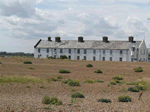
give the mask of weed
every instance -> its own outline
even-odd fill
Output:
[[[118,102],[131,102],[132,98],[126,95],[123,95],[118,97]]]

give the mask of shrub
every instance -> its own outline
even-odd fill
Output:
[[[35,69],[33,67],[29,67],[29,69]]]
[[[85,97],[82,93],[78,92],[76,92],[72,94],[71,97],[74,98],[85,98]]]
[[[68,70],[63,69],[59,70],[59,73],[70,73],[70,71]]]
[[[67,59],[67,56],[66,55],[62,55],[61,54],[60,59]]]
[[[56,59],[56,58],[51,56],[49,57],[47,58],[49,59]]]
[[[127,91],[124,87],[118,92],[126,92]]]
[[[3,63],[1,62],[0,62],[1,65]]]
[[[48,96],[44,96],[42,102],[44,104],[50,104],[50,97]]]
[[[94,83],[95,81],[91,79],[87,79],[83,82],[88,83]]]
[[[58,79],[56,78],[51,77],[51,81],[58,81]]]
[[[74,81],[71,79],[67,79],[69,80],[64,80],[61,82],[66,84],[70,81]]]
[[[109,99],[99,99],[98,102],[110,103],[113,102]]]
[[[80,86],[80,82],[77,80],[74,80],[66,82],[69,84],[67,85],[74,86]]]
[[[139,68],[135,68],[134,71],[137,72],[143,72],[143,71],[142,67],[137,67]]]
[[[96,72],[95,70],[94,73],[102,73],[102,72],[99,68]]]
[[[41,88],[45,88],[43,84],[42,86],[39,87]]]
[[[24,64],[32,64],[32,62],[30,61],[24,61]]]
[[[113,80],[109,83],[112,85],[116,85],[116,81],[114,80]]]
[[[130,87],[129,86],[128,91],[133,92],[139,92],[140,90],[136,87]]]
[[[119,76],[115,76],[111,79],[118,80],[123,80],[123,77],[118,75]]]
[[[100,83],[104,83],[104,81],[102,80],[98,80],[94,82]]]
[[[132,98],[126,95],[123,95],[118,97],[118,102],[131,102]]]
[[[62,79],[62,75],[60,75],[56,78],[58,79]]]
[[[86,67],[93,67],[93,65],[91,64],[87,64]]]

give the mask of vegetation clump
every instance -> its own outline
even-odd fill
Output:
[[[95,81],[91,79],[87,79],[83,82],[86,83],[94,83]]]
[[[59,70],[59,73],[70,73],[70,71],[68,70],[63,69]]]
[[[109,83],[112,85],[116,85],[116,81],[114,80],[113,80]]]
[[[68,85],[73,86],[80,86],[80,84],[79,80],[71,80],[73,81],[68,81]]]
[[[102,72],[99,68],[96,72],[95,70],[94,73],[102,73]]]
[[[87,64],[86,67],[93,67],[93,65],[91,64]]]
[[[138,67],[133,69],[135,70],[133,71],[138,72],[143,72],[143,71],[142,67]]]
[[[104,81],[102,80],[97,80],[94,82],[100,83],[104,83]]]
[[[62,83],[66,84],[70,81],[74,81],[71,79],[67,79],[69,80],[63,80]]]
[[[56,58],[51,56],[49,57],[47,58],[49,59],[56,59]]]
[[[58,79],[62,79],[62,75],[60,75],[56,78]]]
[[[118,97],[118,102],[131,102],[132,98],[126,95],[123,95]]]
[[[3,63],[1,62],[0,62],[1,65]]]
[[[33,67],[29,67],[29,69],[33,70],[35,68]]]
[[[32,62],[30,61],[24,61],[24,64],[32,64]]]
[[[78,92],[76,92],[72,94],[71,97],[74,98],[85,98],[85,97],[82,93]]]
[[[67,59],[67,56],[66,55],[62,55],[61,54],[60,59]]]
[[[146,86],[145,86],[141,84],[138,84],[140,85],[136,85],[135,87],[130,87],[129,86],[128,91],[133,92],[138,92],[142,90],[146,90]]]
[[[48,96],[44,96],[42,102],[44,104],[51,104],[58,105],[62,105],[62,101],[60,100],[56,97],[51,97],[51,98]]]
[[[123,80],[123,77],[118,75],[119,76],[115,76],[111,79],[118,80]]]
[[[109,99],[99,99],[98,102],[109,103],[113,102]]]

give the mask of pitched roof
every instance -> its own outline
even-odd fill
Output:
[[[135,45],[135,46],[139,47],[139,46],[141,42],[142,41],[135,41],[135,43],[132,43],[128,41],[110,41],[106,43],[102,41],[96,40],[84,40],[84,42],[78,42],[78,40],[61,40],[61,42],[50,41],[46,40],[42,40],[38,45],[37,48],[78,48],[93,49],[128,49],[131,45]]]

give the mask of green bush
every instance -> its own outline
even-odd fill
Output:
[[[91,64],[87,64],[86,67],[93,67],[93,65]]]
[[[64,80],[61,82],[66,84],[70,81],[74,81],[71,79],[67,79],[69,80]]]
[[[109,99],[99,99],[98,102],[110,103],[113,102]]]
[[[60,75],[56,78],[58,79],[62,79],[62,75]]]
[[[70,71],[68,70],[63,69],[59,70],[59,73],[70,73]]]
[[[0,62],[1,65],[3,63],[1,62]]]
[[[134,86],[136,87],[130,87],[129,86],[128,91],[135,92],[139,92],[141,90],[146,90],[146,86],[141,84],[138,85]]]
[[[78,92],[76,92],[72,94],[71,97],[74,98],[85,98],[85,97],[82,93]]]
[[[71,86],[80,86],[80,84],[79,80],[71,80],[73,81],[68,81],[67,84]]]
[[[139,68],[135,68],[134,71],[137,72],[143,72],[143,71],[142,67],[137,67]]]
[[[58,81],[58,79],[56,78],[51,77],[51,81]]]
[[[50,104],[50,97],[48,96],[44,96],[42,102],[44,104]]]
[[[91,79],[87,79],[83,82],[86,83],[94,83],[95,81]]]
[[[127,88],[126,90],[124,87],[118,92],[127,92]]]
[[[118,102],[131,102],[132,98],[126,95],[123,95],[118,97]]]
[[[62,101],[57,98],[58,97],[54,97],[50,98],[49,96],[44,96],[43,100],[42,101],[43,104],[49,104],[62,105]]]
[[[30,61],[24,61],[24,64],[32,64],[32,62]]]
[[[112,85],[116,85],[116,81],[114,80],[113,80],[109,83]]]
[[[47,58],[49,59],[56,59],[56,58],[51,56],[49,57]]]
[[[66,55],[62,55],[61,54],[60,59],[67,59],[67,56]]]
[[[29,69],[34,69],[34,67],[29,67]]]
[[[100,83],[104,83],[104,81],[102,80],[98,80],[94,82]]]
[[[96,72],[95,70],[94,73],[102,73],[102,72],[99,68]]]
[[[118,75],[119,76],[115,76],[111,79],[118,80],[123,80],[123,77]]]

